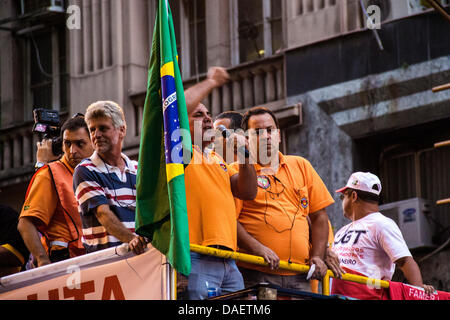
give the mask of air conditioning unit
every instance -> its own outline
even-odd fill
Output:
[[[434,8],[425,1],[423,0],[362,0],[364,6],[366,10],[370,6],[374,5],[379,7],[381,15],[380,20],[382,22],[403,18],[413,14],[419,13]],[[438,0],[442,6],[446,7],[446,6],[450,5],[450,0]]]
[[[42,11],[61,13],[65,13],[64,6],[64,0],[21,0],[21,4],[22,14],[27,14]]]
[[[410,14],[419,13],[433,8],[427,1],[421,0],[408,0],[408,9]],[[436,0],[444,7],[448,6],[450,4],[450,0]]]
[[[399,19],[410,15],[409,6],[409,2],[413,0],[362,0],[366,10],[369,7],[374,5],[379,7],[381,16],[379,21],[383,22],[396,19]]]
[[[426,216],[429,212],[429,203],[427,200],[420,198],[413,198],[406,200],[380,205],[380,212],[387,217],[395,221],[399,227],[408,246],[408,248],[413,249],[423,247],[432,247],[432,231]]]

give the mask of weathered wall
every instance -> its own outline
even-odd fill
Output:
[[[288,103],[293,104],[298,102],[302,102],[303,108],[303,126],[286,130],[288,144],[287,147],[287,154],[299,155],[309,160],[322,179],[336,202],[326,209],[331,222],[336,231],[342,226],[348,222],[342,215],[341,204],[340,200],[334,191],[340,187],[344,186],[353,170],[352,151],[352,141],[350,137],[337,126],[331,117],[326,114],[308,94],[288,98]]]
[[[433,285],[437,290],[450,292],[450,272],[449,268],[450,258],[450,249],[447,248],[431,256],[422,262],[419,262],[424,255],[425,254],[415,254],[413,251],[413,256],[420,268],[424,284]],[[397,268],[392,280],[400,282],[406,282],[406,281],[401,271]]]

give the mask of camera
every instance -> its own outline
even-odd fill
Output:
[[[62,140],[60,136],[60,120],[58,111],[54,110],[50,110],[42,108],[38,108],[33,110],[33,116],[34,120],[33,133],[39,134],[40,139],[52,139],[52,151],[55,156],[62,155]]]

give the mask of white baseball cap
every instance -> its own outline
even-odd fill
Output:
[[[377,176],[369,172],[354,172],[350,177],[345,187],[336,190],[336,193],[344,192],[348,188],[369,192],[374,194],[379,195],[382,189],[380,180]]]

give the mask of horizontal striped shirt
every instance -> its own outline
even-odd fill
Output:
[[[91,157],[82,161],[75,169],[73,178],[74,190],[78,205],[78,209],[81,215],[83,234],[82,241],[88,253],[116,246],[122,243],[119,239],[108,233],[106,229],[98,220],[94,212],[98,206],[107,204],[111,210],[127,229],[134,233],[135,228],[136,185],[137,162],[129,159],[126,155],[122,154],[125,164],[124,172],[122,173],[119,168],[107,165],[95,151]]]

